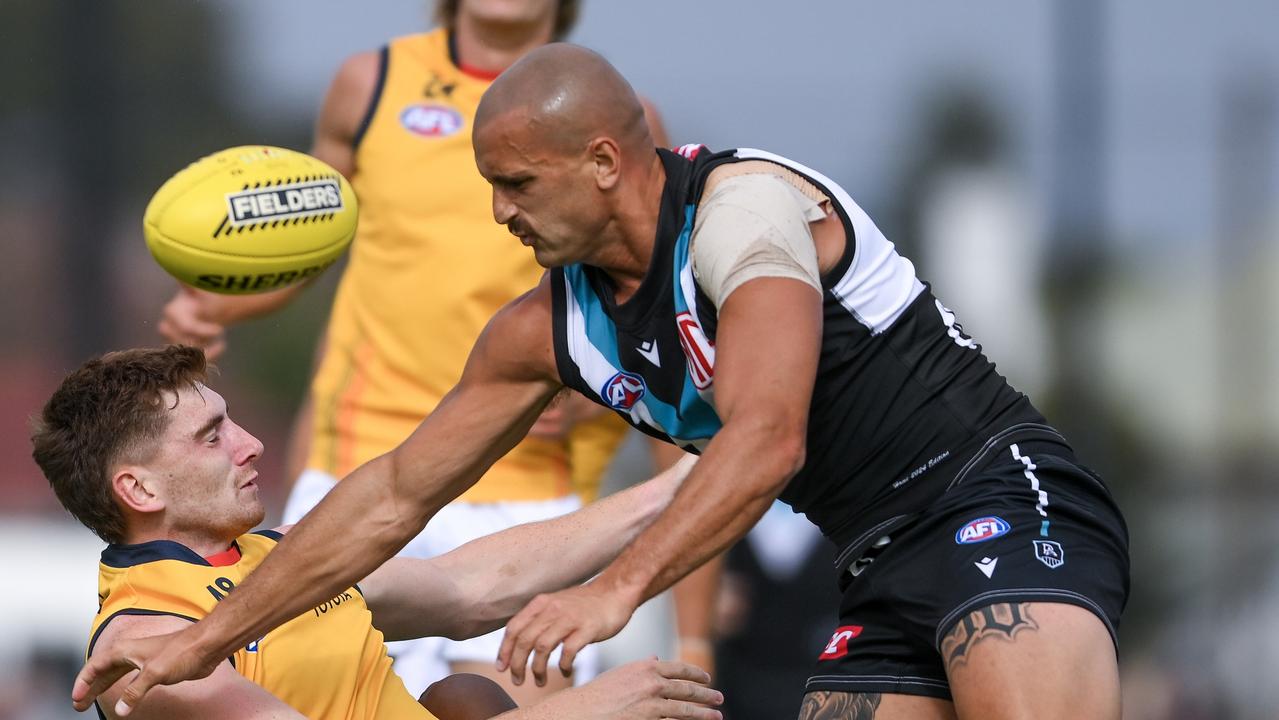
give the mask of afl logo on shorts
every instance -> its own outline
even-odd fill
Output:
[[[859,636],[863,630],[863,626],[842,626],[837,628],[824,650],[819,656],[818,660],[821,661],[838,659],[847,655],[849,641]]]
[[[993,516],[987,516],[969,521],[958,530],[955,536],[955,543],[960,544],[969,544],[987,541],[1005,534],[1011,529],[1011,525],[1001,518]]]
[[[616,410],[628,410],[636,404],[646,393],[646,387],[642,378],[636,375],[624,372],[618,372],[607,381],[601,391],[601,396],[609,406]]]
[[[456,133],[463,127],[463,119],[460,113],[453,109],[442,105],[426,104],[414,104],[404,109],[400,115],[400,122],[408,130],[417,135],[425,137],[446,137]]]

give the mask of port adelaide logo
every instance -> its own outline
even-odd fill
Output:
[[[297,181],[286,180],[280,184],[268,183],[264,186],[244,189],[227,195],[228,223],[232,228],[249,225],[291,221],[332,215],[343,210],[344,206],[341,190],[337,179],[332,177],[304,178]]]
[[[1001,518],[994,516],[988,516],[972,520],[963,525],[956,533],[954,541],[958,544],[970,544],[982,542],[1004,535],[1011,529],[1010,524]]]
[[[1055,569],[1064,564],[1065,560],[1064,555],[1064,551],[1059,543],[1054,541],[1040,540],[1033,541],[1036,558],[1050,569]]]

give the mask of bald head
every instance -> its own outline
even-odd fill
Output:
[[[532,132],[540,144],[567,152],[580,151],[593,139],[602,136],[611,138],[624,150],[650,151],[653,143],[644,115],[643,106],[627,81],[600,55],[583,47],[557,42],[533,50],[499,76],[485,93],[476,114],[475,131],[478,136],[489,124],[513,122],[515,126]]]

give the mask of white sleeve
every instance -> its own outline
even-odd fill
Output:
[[[825,212],[819,203],[805,195],[787,181],[771,173],[755,173],[727,177],[700,203],[691,239],[692,270],[701,288],[718,309],[733,291],[749,280],[761,277],[782,277],[800,280],[821,291],[816,249],[808,223],[825,218]]]

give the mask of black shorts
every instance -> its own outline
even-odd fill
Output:
[[[940,643],[944,635],[969,613],[996,603],[1029,602],[1067,603],[1083,607],[1101,619],[1113,637],[1129,591],[1128,535],[1125,523],[1108,490],[1096,475],[1075,463],[1067,446],[1033,440],[987,448],[980,467],[969,471],[926,510],[881,537],[842,573],[839,624],[805,689],[865,693],[897,693],[951,699]]]

